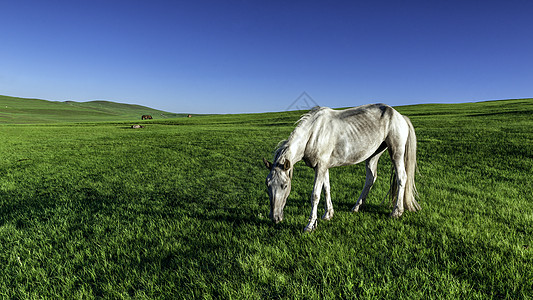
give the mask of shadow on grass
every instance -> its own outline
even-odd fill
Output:
[[[353,214],[358,214],[362,213],[367,214],[386,215],[389,216],[392,211],[392,207],[385,199],[385,202],[379,201],[381,202],[375,201],[377,203],[369,203],[367,199],[367,202],[362,206],[360,208],[358,212],[352,212],[352,208],[354,207],[355,203],[344,202],[337,204],[337,208],[335,207],[335,203],[333,203],[335,211],[342,211],[349,212]]]
[[[21,228],[31,226],[57,218],[66,217],[65,212],[71,217],[80,213],[106,215],[127,220],[142,217],[148,219],[153,218],[162,219],[173,218],[180,219],[186,217],[204,221],[222,222],[235,226],[246,224],[256,226],[267,226],[272,222],[266,217],[268,213],[256,208],[249,208],[245,206],[236,207],[217,206],[203,200],[193,201],[186,195],[180,195],[178,190],[166,192],[158,191],[147,193],[133,192],[124,187],[115,187],[114,194],[104,193],[93,188],[86,187],[68,191],[63,187],[59,187],[64,193],[46,189],[38,189],[34,191],[0,191],[0,226],[9,223],[14,223]]]

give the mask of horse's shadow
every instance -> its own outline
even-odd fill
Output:
[[[245,225],[243,224],[250,225],[263,226],[267,225],[271,223],[270,219],[268,219],[268,212],[264,213],[256,213],[255,211],[247,212],[241,209],[235,208],[225,208],[212,209],[210,214],[195,214],[193,218],[204,221],[208,221],[221,222],[230,224],[234,226]]]
[[[337,207],[336,212],[341,211],[345,212],[349,212],[353,214],[357,214],[362,213],[380,215],[388,215],[392,212],[392,208],[387,202],[381,203],[369,203],[368,200],[365,204],[361,206],[358,212],[352,212],[352,209],[355,203],[350,203],[346,202],[338,204]]]

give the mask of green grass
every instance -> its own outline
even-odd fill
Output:
[[[159,119],[183,117],[187,114],[180,114],[170,113],[138,105],[134,105],[103,101],[78,102],[70,101],[63,102],[32,99],[18,98],[0,95],[0,124],[38,124],[49,123],[115,121],[139,121],[142,115],[151,115],[155,119]]]
[[[309,200],[313,182],[313,171],[301,163],[296,164],[292,191],[285,209],[285,221],[274,226],[267,217],[269,207],[264,180],[268,172],[260,161],[263,156],[270,158],[278,142],[289,135],[302,112],[208,116],[150,121],[143,130],[128,129],[129,123],[112,122],[18,125],[0,124],[0,297],[20,299],[95,298],[173,298],[292,299],[354,298],[424,299],[431,298],[520,299],[533,297],[533,184],[533,99],[476,103],[404,106],[396,108],[411,118],[418,136],[418,157],[420,172],[417,180],[422,211],[415,213],[406,212],[401,219],[390,219],[388,203],[381,204],[388,189],[390,161],[384,154],[380,162],[380,174],[364,211],[356,214],[349,213],[364,184],[364,165],[331,169],[330,175],[335,216],[332,220],[319,222],[318,229],[312,234],[302,234],[310,211]]]

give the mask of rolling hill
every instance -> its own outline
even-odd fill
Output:
[[[48,123],[81,122],[118,121],[140,120],[142,115],[152,115],[154,119],[158,119],[183,117],[187,114],[181,114],[171,113],[138,105],[125,104],[107,101],[96,101],[84,102],[64,101],[66,102],[21,98],[6,96],[0,96],[0,124],[37,124]]]

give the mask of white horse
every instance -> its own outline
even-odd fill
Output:
[[[339,166],[356,164],[366,160],[366,181],[363,190],[352,211],[357,212],[362,207],[377,176],[377,163],[383,152],[388,149],[394,166],[391,187],[391,195],[396,201],[391,216],[396,218],[401,216],[405,207],[412,212],[422,209],[415,199],[416,192],[415,183],[416,159],[416,138],[414,129],[409,119],[385,104],[371,104],[343,110],[334,110],[324,107],[317,107],[301,117],[296,127],[287,140],[281,142],[274,155],[273,164],[263,158],[264,163],[270,172],[266,179],[266,183],[270,200],[270,217],[273,222],[277,223],[283,220],[283,210],[290,191],[294,164],[303,159],[307,165],[315,170],[314,186],[311,200],[312,206],[309,222],[303,231],[310,232],[317,228],[317,211],[322,189],[324,190],[326,201],[323,219],[328,220],[332,218],[334,212],[330,195],[329,168]]]

